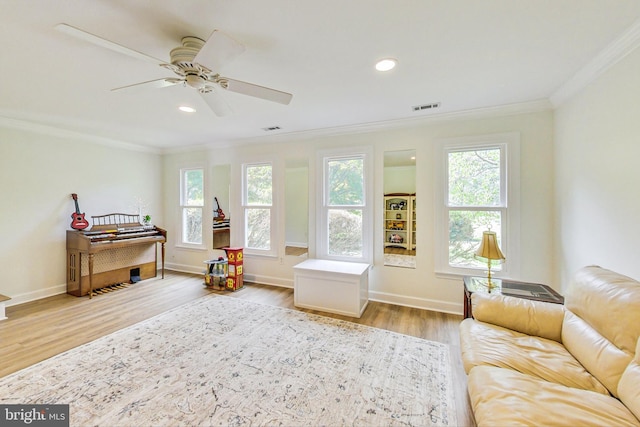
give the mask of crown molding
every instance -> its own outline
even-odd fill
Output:
[[[558,107],[598,78],[602,74],[608,69],[621,60],[634,50],[640,46],[640,20],[636,20],[624,33],[606,47],[595,57],[567,81],[557,90],[549,98],[554,107]]]
[[[99,144],[127,150],[159,154],[173,154],[194,151],[204,151],[231,147],[282,142],[305,141],[326,137],[376,132],[421,126],[440,122],[456,120],[469,120],[531,113],[553,109],[553,107],[547,98],[533,101],[434,114],[428,113],[413,117],[398,119],[300,131],[234,140],[227,140],[214,143],[176,147],[162,148],[153,148],[133,143],[83,133],[21,119],[17,119],[0,115],[0,127],[10,128],[65,138],[87,141]]]
[[[460,120],[469,120],[532,113],[554,109],[548,99],[541,99],[533,101],[472,109],[442,113],[423,115],[415,117],[332,127],[293,132],[284,132],[271,135],[233,140],[187,147],[171,148],[162,151],[166,154],[197,150],[219,149],[231,146],[245,146],[283,142],[307,141],[320,138],[384,131],[421,126],[447,121]]]
[[[69,130],[49,125],[34,122],[26,120],[13,118],[0,115],[0,127],[30,132],[55,137],[85,141],[120,149],[157,154],[162,154],[159,149],[148,147],[133,143],[97,136],[76,131]]]

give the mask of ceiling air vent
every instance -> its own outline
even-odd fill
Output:
[[[413,111],[419,111],[428,110],[432,109],[439,108],[441,104],[439,102],[437,103],[426,104],[422,105],[414,106],[412,108]]]
[[[262,130],[268,132],[278,130],[282,129],[281,128],[280,126],[270,126],[272,127],[268,127],[262,128]]]

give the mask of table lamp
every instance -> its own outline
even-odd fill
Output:
[[[487,276],[487,287],[489,293],[494,286],[491,280],[491,267],[493,262],[498,264],[504,262],[506,258],[501,251],[498,244],[496,232],[488,230],[483,232],[483,237],[480,245],[474,255],[474,258],[482,261],[486,261],[488,269]]]

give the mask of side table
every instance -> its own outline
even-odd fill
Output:
[[[549,286],[541,284],[505,280],[492,278],[492,288],[490,293],[538,301],[560,304],[564,304],[564,298]],[[471,295],[475,292],[489,293],[487,287],[487,277],[464,276],[464,318],[472,317]]]

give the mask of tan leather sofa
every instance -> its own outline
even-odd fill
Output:
[[[590,266],[578,271],[565,296],[565,305],[551,304],[493,294],[473,293],[472,299],[473,318],[466,319],[460,324],[462,358],[468,377],[468,390],[477,426],[516,426],[520,425],[543,426],[640,426],[640,282],[600,267]]]

